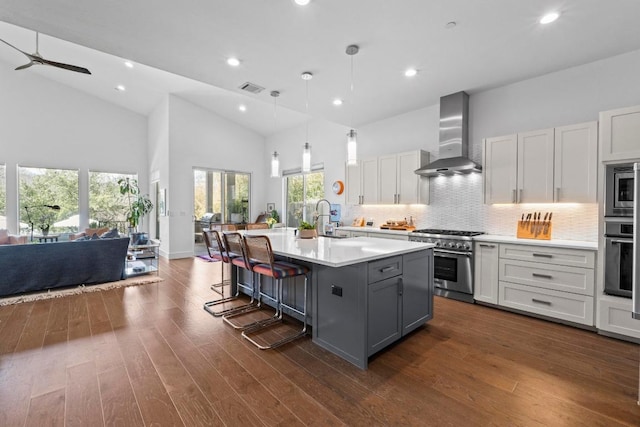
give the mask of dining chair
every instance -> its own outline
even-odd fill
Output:
[[[262,229],[268,229],[269,227],[267,223],[250,223],[246,225],[247,229],[247,230]]]
[[[245,246],[246,255],[252,263],[252,270],[258,277],[258,298],[268,298],[276,304],[276,313],[273,318],[262,322],[257,322],[243,331],[242,336],[261,349],[268,349],[277,347],[306,335],[307,325],[307,300],[309,267],[275,259],[269,237],[264,235],[243,235]],[[302,316],[303,320],[302,330],[268,343],[260,343],[254,337],[266,329],[282,322],[284,308]],[[296,277],[304,274],[304,284],[303,307],[300,309],[284,301],[283,286],[283,280]],[[268,295],[261,291],[262,276],[267,276],[273,278],[275,285],[275,295]]]

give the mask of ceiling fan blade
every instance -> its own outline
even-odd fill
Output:
[[[0,42],[2,42],[7,45],[20,52],[26,56],[31,60],[32,59],[30,54],[27,53],[9,43],[1,39],[0,38]]]
[[[40,58],[41,63],[45,65],[48,65],[72,71],[90,75],[92,73],[86,68],[73,65],[56,62],[44,59],[45,58]]]
[[[14,69],[17,70],[22,70],[30,67],[36,63],[32,61],[28,63],[23,65],[16,68]]]

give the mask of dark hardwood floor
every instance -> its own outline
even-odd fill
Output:
[[[138,426],[256,425],[443,426],[529,425],[548,426],[595,426],[640,425],[640,408],[637,404],[639,346],[578,329],[482,306],[436,298],[434,320],[371,360],[368,371],[360,370],[314,345],[309,337],[272,351],[261,351],[244,341],[239,333],[202,310],[202,304],[214,295],[208,286],[219,272],[219,265],[195,258],[160,262],[163,282],[0,307],[0,426],[97,426],[101,425]]]

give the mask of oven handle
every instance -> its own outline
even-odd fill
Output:
[[[611,243],[616,244],[620,244],[633,243],[633,239],[611,239]]]
[[[457,256],[459,255],[468,257],[472,257],[470,253],[464,253],[439,249],[434,249],[434,256],[436,256],[436,254],[452,254]],[[454,258],[456,258],[454,256],[450,256],[442,255],[443,257]]]

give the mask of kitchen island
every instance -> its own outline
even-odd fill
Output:
[[[249,230],[248,234],[265,234],[269,236],[275,254],[308,266],[311,270],[310,290],[308,303],[313,342],[352,363],[362,369],[366,369],[369,357],[424,324],[433,317],[433,244],[363,237],[338,239],[326,237],[301,239],[294,235],[295,229]],[[285,299],[297,301],[301,295],[301,281],[297,280],[294,286],[285,286]]]

